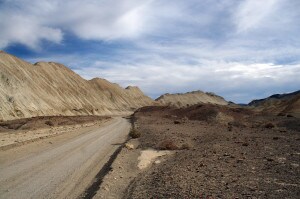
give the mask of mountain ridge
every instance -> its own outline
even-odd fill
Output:
[[[192,105],[200,103],[207,103],[223,105],[228,105],[228,102],[222,97],[210,92],[205,92],[198,90],[199,91],[194,91],[183,93],[179,93],[171,94],[167,93],[163,95],[154,100],[164,105],[169,105],[179,107],[183,107]]]
[[[294,92],[281,94],[275,94],[265,98],[251,101],[248,105],[254,107],[258,110],[264,112],[274,114],[289,114],[293,115],[297,117],[300,117],[300,90]]]
[[[95,78],[91,80],[86,80],[67,67],[62,64],[54,62],[39,62],[32,64],[2,51],[0,54],[0,70],[1,74],[0,79],[0,120],[8,120],[27,117],[41,116],[66,115],[103,115],[128,114],[138,108],[144,106],[154,103],[152,99],[144,95],[142,91],[138,88],[130,87],[126,89],[116,84],[100,78]]]

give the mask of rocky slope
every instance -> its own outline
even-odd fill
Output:
[[[300,91],[296,91],[296,92],[285,94],[276,94],[264,99],[256,100],[254,100],[248,104],[251,106],[255,106],[254,107],[259,110],[267,113],[278,114],[290,114],[296,116],[300,116]]]
[[[194,92],[190,92],[181,94],[167,94],[163,95],[156,99],[156,101],[164,105],[170,105],[178,107],[184,107],[201,103],[207,103],[223,105],[227,105],[228,103],[225,99],[219,96],[212,93],[207,93],[200,91],[192,91]]]
[[[103,79],[97,78],[87,81],[62,64],[51,62],[40,62],[33,64],[24,61],[2,51],[0,53],[0,120],[8,120],[35,116],[54,115],[108,115],[124,113],[128,113],[140,107],[152,104],[153,100],[143,94],[139,88],[135,87],[128,87],[125,89],[116,84],[111,83]]]
[[[281,117],[269,115],[257,115],[245,107],[237,108],[208,104],[202,104],[184,108],[166,107],[144,107],[134,114],[136,128],[141,134],[138,148],[134,150],[126,150],[127,154],[134,153],[131,151],[153,148],[157,150],[176,150],[174,155],[166,157],[153,164],[133,179],[124,198],[129,199],[152,198],[187,198],[191,199],[218,198],[299,198],[300,177],[299,156],[299,143],[300,139],[299,128],[300,119],[292,117]],[[218,112],[231,117],[235,120],[227,124],[211,121],[217,119]],[[121,169],[115,168],[113,174],[126,171],[122,165]],[[112,182],[119,184],[119,179]],[[295,128],[291,128],[293,122]],[[126,163],[131,160],[127,159]]]

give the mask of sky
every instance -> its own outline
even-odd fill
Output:
[[[300,0],[159,0],[44,0],[0,0],[0,49],[33,63],[40,61],[54,61],[64,64],[86,79],[100,77],[119,84],[124,87],[131,85],[139,86],[148,96],[155,98],[165,93],[178,93],[199,90],[215,93],[222,96],[227,100],[239,103],[247,103],[252,100],[265,97],[277,93],[285,93],[300,90]]]

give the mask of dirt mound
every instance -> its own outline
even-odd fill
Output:
[[[0,120],[8,120],[20,118],[24,118],[37,116],[54,115],[63,115],[67,116],[76,115],[107,115],[129,113],[138,108],[143,106],[152,104],[153,100],[146,96],[136,87],[129,87],[125,89],[116,84],[111,83],[103,79],[97,78],[87,81],[62,64],[51,62],[39,62],[33,65],[6,53],[1,51],[0,56],[0,113]]]
[[[0,122],[0,132],[7,132],[19,130],[34,130],[44,128],[63,126],[73,125],[84,124],[90,122],[94,122],[110,118],[106,116],[94,116],[90,115],[92,116],[45,116],[28,118],[13,120],[2,122]]]
[[[143,107],[137,110],[135,114],[140,115],[152,115],[163,116],[167,118],[172,118],[175,120],[186,120],[184,119],[203,121],[211,123],[217,123],[226,124],[231,123],[237,125],[245,125],[248,118],[255,113],[249,109],[231,106],[226,106],[210,104],[199,104],[187,107],[177,108],[170,106],[155,106]]]
[[[285,94],[276,94],[264,99],[256,100],[254,100],[248,104],[251,106],[254,106],[256,110],[258,110],[262,112],[271,114],[276,115],[291,115],[299,118],[300,116],[300,91],[296,91],[296,92]]]
[[[228,103],[225,99],[213,93],[204,92],[200,91],[192,91],[194,92],[189,92],[182,94],[167,94],[163,95],[156,99],[157,102],[159,102],[164,105],[169,105],[177,107],[185,107],[201,103],[206,103],[223,105],[227,105]]]

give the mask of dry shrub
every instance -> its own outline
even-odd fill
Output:
[[[175,119],[174,124],[180,124],[181,122],[177,120],[176,121]]]
[[[236,120],[230,122],[229,121],[228,126],[237,127],[242,127],[242,128],[247,126],[245,122]]]
[[[285,114],[284,113],[280,113],[276,116],[285,116]]]
[[[160,143],[158,148],[161,150],[177,150],[178,148],[178,146],[173,142],[175,141],[169,140],[165,140]]]
[[[231,123],[228,123],[228,128],[227,126],[228,130],[228,131],[232,131],[233,129],[233,127]]]
[[[190,144],[186,143],[184,143],[183,145],[182,143],[181,149],[184,150],[189,150],[191,148]]]
[[[131,128],[130,133],[129,131],[129,136],[133,138],[133,139],[138,138],[142,135],[141,134],[140,131],[136,130],[135,128]]]
[[[276,126],[272,123],[267,123],[267,125],[266,123],[264,127],[270,129],[275,127]]]
[[[48,120],[48,121],[45,122],[46,125],[50,126],[54,126],[54,123],[53,122]]]

